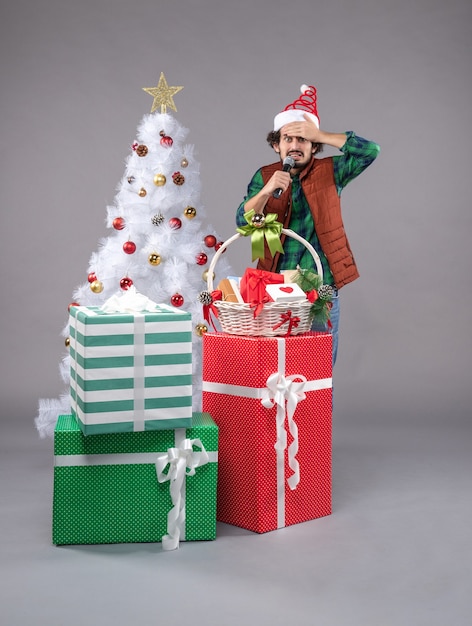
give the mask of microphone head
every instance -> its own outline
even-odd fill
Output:
[[[287,156],[283,161],[283,167],[284,171],[288,171],[294,167],[295,165],[295,161],[291,156]]]

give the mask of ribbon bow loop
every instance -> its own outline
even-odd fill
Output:
[[[294,414],[299,401],[305,400],[306,396],[303,390],[307,379],[301,375],[285,376],[277,372],[269,376],[262,394],[261,403],[265,408],[277,407],[276,419],[277,437],[274,447],[279,453],[283,453],[287,446],[287,433],[285,427],[285,420],[287,419],[288,427],[293,440],[288,449],[289,466],[294,473],[286,480],[291,490],[295,489],[300,480],[299,461],[295,458],[298,451],[298,428],[294,420]]]
[[[194,475],[197,467],[204,465],[209,462],[209,456],[200,439],[190,439],[186,438],[178,447],[169,448],[166,453],[158,456],[156,460],[156,468],[157,478],[160,483],[170,481],[170,493],[173,506],[167,516],[167,534],[162,537],[162,546],[164,550],[173,550],[178,548],[181,531],[185,522],[185,502],[182,494],[183,490],[185,477]],[[195,446],[199,450],[194,450]]]
[[[293,328],[297,328],[300,322],[300,318],[292,314],[293,311],[289,310],[281,314],[281,321],[272,327],[273,330],[276,330],[286,323],[288,323],[288,329],[284,336],[289,336],[291,333]]]
[[[250,308],[253,309],[253,317],[255,318],[262,312],[264,305],[272,301],[269,295],[265,294],[261,299],[262,300],[255,300],[250,302]]]
[[[213,290],[210,295],[211,299],[211,303],[203,305],[203,312],[204,318],[207,322],[211,324],[215,331],[217,330],[213,319],[211,315],[212,313],[218,319],[218,310],[214,303],[216,301],[222,301],[222,290]]]
[[[120,295],[115,294],[106,300],[101,307],[101,310],[106,313],[136,313],[148,311],[155,311],[157,305],[146,296],[138,292],[133,284],[129,289],[119,294]]]
[[[284,250],[280,240],[283,224],[276,220],[277,214],[273,213],[267,214],[263,226],[256,226],[252,223],[252,219],[255,214],[254,209],[243,214],[248,225],[236,228],[237,232],[244,236],[250,236],[252,248],[252,261],[264,258],[264,240],[266,240],[272,257],[278,252],[283,254]]]

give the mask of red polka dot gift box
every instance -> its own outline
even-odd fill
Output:
[[[217,520],[261,533],[331,514],[332,353],[332,338],[330,334],[311,332],[294,336],[280,337],[241,336],[222,333],[206,333],[203,338],[203,410],[211,414],[219,429],[219,468],[217,494]]]
[[[177,548],[180,540],[212,540],[216,538],[216,501],[218,428],[209,414],[194,413],[192,427],[167,430],[84,435],[73,415],[59,416],[54,435],[53,544],[91,544],[149,542],[162,542],[163,549],[170,550]]]

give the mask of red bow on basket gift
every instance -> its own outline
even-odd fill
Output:
[[[204,319],[213,326],[214,330],[217,331],[217,330],[212,317],[211,316],[212,312],[217,319],[218,315],[218,309],[212,304],[216,301],[222,301],[222,290],[215,290],[210,293],[205,292],[212,301],[208,303],[204,302],[203,305],[203,311]]]
[[[256,318],[262,311],[265,303],[272,302],[272,300],[268,294],[266,294],[259,300],[255,300],[250,303],[250,308],[255,310],[254,311],[254,318]]]
[[[281,314],[281,321],[273,327],[273,331],[279,328],[284,324],[288,322],[288,329],[285,336],[289,336],[291,333],[293,328],[297,328],[300,322],[300,318],[296,316],[292,316],[292,312],[293,311],[289,310]]]

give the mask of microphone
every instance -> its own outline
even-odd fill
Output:
[[[294,166],[295,162],[293,158],[289,156],[287,156],[283,161],[283,166],[282,171],[287,172],[291,170]],[[281,196],[283,192],[282,188],[277,188],[273,193],[273,197],[277,199]]]

